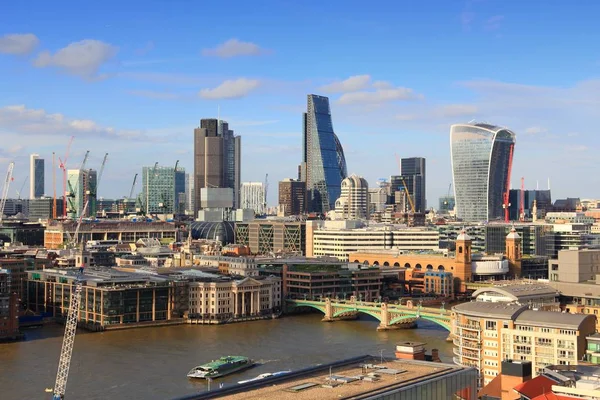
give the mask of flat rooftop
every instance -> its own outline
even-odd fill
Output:
[[[433,377],[442,376],[454,372],[465,370],[465,368],[448,364],[419,361],[405,360],[381,361],[379,357],[371,356],[364,356],[361,360],[337,367],[332,367],[330,374],[329,366],[325,365],[312,371],[294,373],[264,380],[236,386],[213,392],[205,398],[203,394],[189,396],[181,399],[195,399],[224,398],[236,400],[259,399],[296,400],[360,399],[428,380]]]

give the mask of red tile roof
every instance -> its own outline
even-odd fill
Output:
[[[569,396],[557,395],[552,392],[548,392],[548,393],[538,395],[538,396],[531,398],[531,400],[581,400],[581,398],[571,397]]]
[[[541,375],[529,380],[518,385],[513,389],[522,395],[530,399],[545,393],[551,392],[552,385],[558,384],[553,380]]]

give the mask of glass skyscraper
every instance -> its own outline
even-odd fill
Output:
[[[312,212],[325,213],[335,208],[335,202],[341,193],[341,181],[347,177],[346,162],[342,146],[333,129],[329,100],[326,96],[308,95],[307,110],[304,114],[303,139],[303,162],[301,166],[301,177],[306,183],[308,211]]]
[[[502,218],[503,214],[503,196],[506,191],[512,162],[512,155],[516,138],[515,134],[507,129],[483,123],[475,124],[457,124],[451,126],[450,139],[452,166],[457,218],[466,221],[487,221]]]
[[[182,212],[179,202],[181,198],[180,194],[185,194],[185,170],[179,167],[176,172],[174,167],[163,167],[157,166],[156,168],[152,167],[143,167],[142,182],[143,187],[142,200],[148,214],[177,214]]]
[[[39,158],[39,154],[31,154],[30,157],[30,199],[39,198],[43,196],[45,188],[44,189],[45,182],[44,159]]]

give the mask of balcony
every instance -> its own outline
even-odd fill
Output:
[[[468,324],[456,323],[455,325],[461,328],[470,330],[479,331],[481,330],[481,326],[478,324]]]
[[[471,341],[465,341],[463,340],[461,344],[459,344],[460,347],[465,348],[478,350],[482,347],[480,343],[475,342]]]
[[[453,348],[453,352],[455,355],[464,357],[476,360],[480,360],[480,352],[478,351],[460,350],[462,349]]]

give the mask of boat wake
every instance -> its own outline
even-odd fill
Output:
[[[262,360],[257,360],[256,363],[258,365],[262,365],[274,362],[277,362],[281,360],[264,360],[260,359]]]

